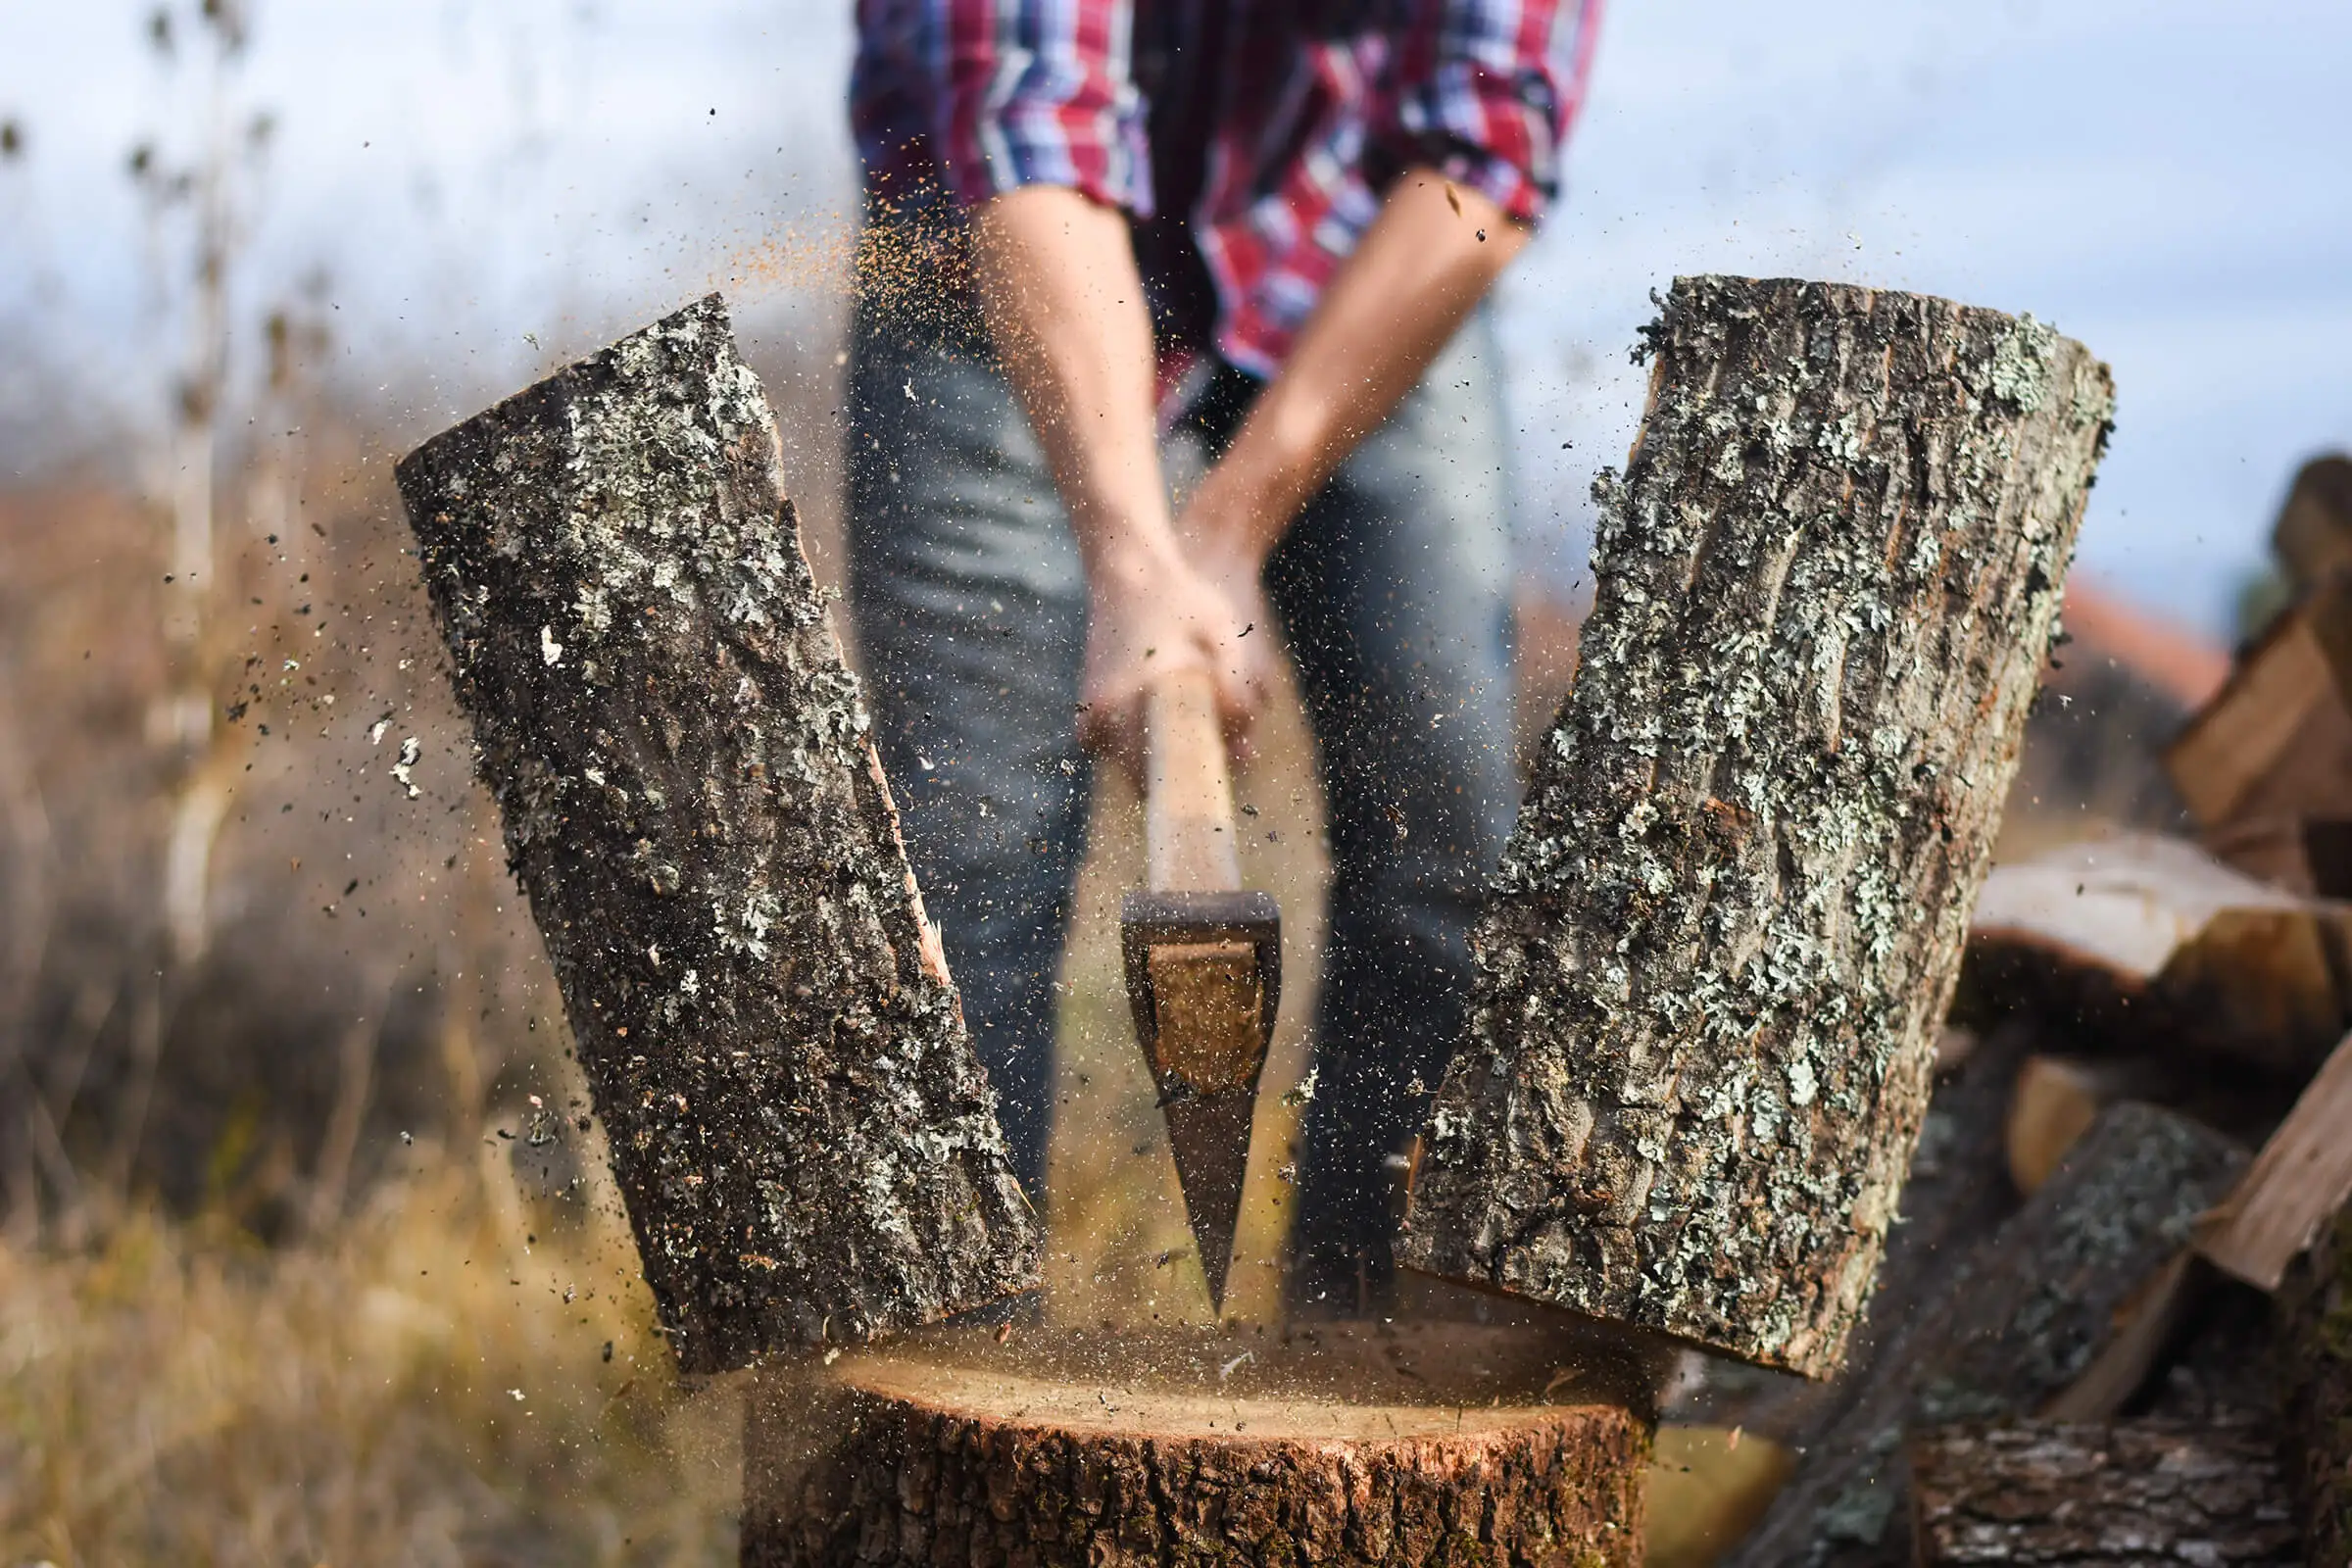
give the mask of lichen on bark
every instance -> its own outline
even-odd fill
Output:
[[[732,1368],[765,1349],[865,1340],[1001,1298],[1036,1283],[1037,1227],[1008,1166],[991,1094],[899,839],[896,811],[782,481],[776,430],[758,379],[736,355],[724,304],[713,294],[422,445],[397,470],[484,778],[500,800],[508,853],[553,960],[645,1267],[682,1367]]]
[[[2113,404],[2106,368],[2042,323],[1929,298],[1829,283],[1680,278],[1645,339],[1654,360],[1649,405],[1625,476],[1596,483],[1595,604],[1583,631],[1577,681],[1549,733],[1476,936],[1473,1019],[1434,1104],[1401,1253],[1406,1263],[1816,1377],[1834,1372],[1868,1295],[1926,1102],[1934,1049],[2041,662],[2055,637],[2061,586]]]

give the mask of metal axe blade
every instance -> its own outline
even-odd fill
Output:
[[[1121,903],[1121,951],[1139,1043],[1153,1075],[1185,1203],[1214,1305],[1221,1312],[1237,1226],[1258,1085],[1280,1000],[1280,918],[1273,897],[1258,891],[1130,892]]]

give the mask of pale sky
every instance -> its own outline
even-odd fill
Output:
[[[2119,428],[2082,539],[2082,568],[2148,603],[2219,630],[2295,463],[2352,439],[2352,7],[2335,0],[2010,0],[2009,4],[1832,0],[1616,0],[1603,27],[1591,103],[1567,153],[1569,190],[1501,298],[1522,474],[1521,539],[1527,564],[1565,585],[1582,577],[1592,467],[1623,460],[1641,384],[1625,351],[1674,273],[1712,270],[1818,276],[1925,290],[2049,319],[2112,363],[2120,391]],[[246,317],[314,277],[348,385],[404,394],[401,416],[419,431],[734,274],[746,335],[815,336],[836,301],[821,255],[845,234],[854,179],[843,118],[850,0],[257,0],[252,46],[232,97],[275,117],[240,284]],[[145,4],[0,0],[0,113],[26,127],[26,155],[0,168],[0,422],[80,399],[145,416],[160,397],[154,247],[122,166],[144,136],[185,150],[203,121],[192,50],[166,72],[144,44]]]

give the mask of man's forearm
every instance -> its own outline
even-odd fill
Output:
[[[1448,342],[1527,239],[1527,231],[1482,194],[1418,169],[1401,176],[1302,329],[1282,370],[1259,398],[1223,460],[1205,480],[1188,514],[1205,549],[1253,564],[1262,561],[1299,511],[1361,439],[1385,420]]]
[[[1046,454],[1091,576],[1152,570],[1176,554],[1158,463],[1153,401],[1153,346],[1149,315],[1124,215],[1064,187],[1031,186],[997,197],[980,210],[976,226],[980,293],[994,341]]]
[[[1146,691],[1166,673],[1188,667],[1204,670],[1214,682],[1229,735],[1238,739],[1264,699],[1266,638],[1248,643],[1233,603],[1186,560],[1178,545],[1158,458],[1153,400],[1153,347],[1150,319],[1124,216],[1069,189],[1038,186],[1000,195],[980,209],[976,225],[981,298],[996,348],[1047,457],[1087,567],[1089,598],[1079,734],[1088,745],[1141,770]]]

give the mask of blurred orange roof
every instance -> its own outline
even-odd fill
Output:
[[[2230,671],[2230,658],[2227,649],[2195,632],[2135,607],[2078,576],[2067,583],[2062,619],[2080,654],[2100,656],[2195,710],[2219,691]]]

